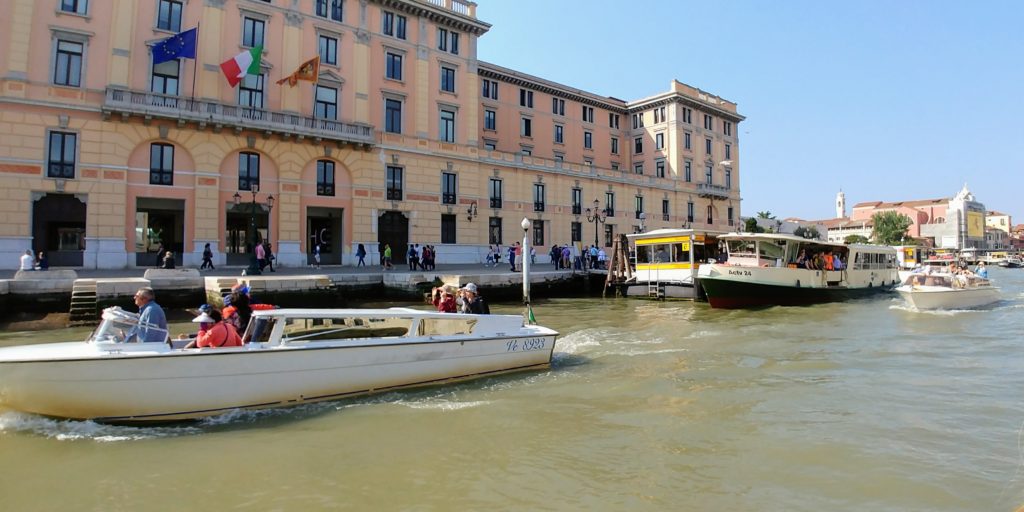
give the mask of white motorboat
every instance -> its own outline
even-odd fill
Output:
[[[1001,296],[999,288],[991,285],[989,279],[961,274],[939,273],[919,273],[908,276],[896,290],[910,305],[919,310],[932,310],[941,309],[952,310],[978,308],[992,304],[1000,300]]]
[[[1020,268],[1024,265],[1021,258],[1012,256],[998,262],[998,266],[1005,268]]]
[[[278,407],[526,370],[549,367],[557,333],[549,328],[526,324],[521,316],[448,314],[402,308],[380,309],[284,309],[254,312],[242,347],[185,349],[168,342],[154,343],[125,342],[125,334],[138,323],[138,315],[109,307],[96,331],[84,342],[57,343],[0,348],[0,407],[55,417],[123,423],[186,420],[219,414],[230,410]]]

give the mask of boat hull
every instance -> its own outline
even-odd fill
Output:
[[[728,309],[779,306],[802,306],[864,298],[890,292],[895,284],[862,287],[858,288],[840,287],[804,287],[705,277],[699,281],[706,293],[709,304],[714,308]]]
[[[900,295],[909,305],[919,310],[953,310],[978,308],[990,305],[1001,300],[1000,290],[992,286],[977,288],[954,289],[938,287],[924,287],[912,288],[908,286],[902,286],[896,289]]]
[[[54,360],[31,360],[0,362],[0,406],[55,417],[123,423],[188,420],[219,414],[229,410],[288,406],[382,391],[468,379],[516,371],[543,369],[549,366],[555,341],[553,330],[542,334],[481,339],[330,347],[248,347],[191,352],[175,351],[145,355],[110,354],[100,357]]]
[[[625,296],[639,298],[658,298],[681,299],[695,299],[695,289],[692,283],[686,282],[661,282],[655,283],[658,287],[660,291],[660,297],[654,297],[650,292],[650,284],[646,282],[640,282],[636,283],[630,283],[622,287]]]

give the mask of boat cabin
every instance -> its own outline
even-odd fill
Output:
[[[720,236],[727,246],[727,266],[804,268],[815,270],[832,270],[851,269],[856,270],[879,269],[895,269],[897,264],[895,250],[891,247],[860,244],[850,245],[818,241],[785,234],[732,234]],[[827,263],[831,256],[832,264]]]
[[[690,229],[660,229],[648,232],[627,235],[634,251],[634,262],[637,273],[661,270],[695,270],[703,263],[716,261],[720,254],[717,236],[724,233],[708,231],[697,231]]]
[[[917,245],[900,245],[893,246],[896,251],[897,260],[899,268],[905,270],[914,268],[922,263],[925,259],[927,248]]]

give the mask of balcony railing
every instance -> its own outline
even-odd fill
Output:
[[[700,197],[719,199],[729,199],[731,189],[723,186],[706,183],[701,183],[697,185],[697,190]]]
[[[443,193],[442,196],[442,203],[445,204],[456,204],[456,196],[455,194],[447,193]]]
[[[375,141],[374,128],[369,125],[343,122],[290,113],[250,107],[197,98],[175,96],[149,92],[107,87],[103,107],[104,113],[136,114],[150,117],[233,127],[239,129],[248,129],[330,140],[373,145]]]
[[[473,2],[462,0],[426,0],[431,4],[467,16],[475,18],[476,14],[475,12],[477,4]]]

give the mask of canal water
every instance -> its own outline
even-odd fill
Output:
[[[552,370],[280,410],[233,414],[197,423],[141,428],[47,419],[13,412],[0,412],[0,500],[3,510],[484,510],[528,510],[1011,511],[1024,504],[1024,350],[1024,270],[992,269],[1006,300],[987,310],[922,313],[904,307],[898,297],[808,307],[737,311],[711,310],[706,304],[664,303],[616,299],[558,299],[537,304],[537,321],[560,331]],[[81,329],[38,333],[2,333],[1,345],[79,337]],[[496,312],[517,312],[515,305],[495,305]]]

